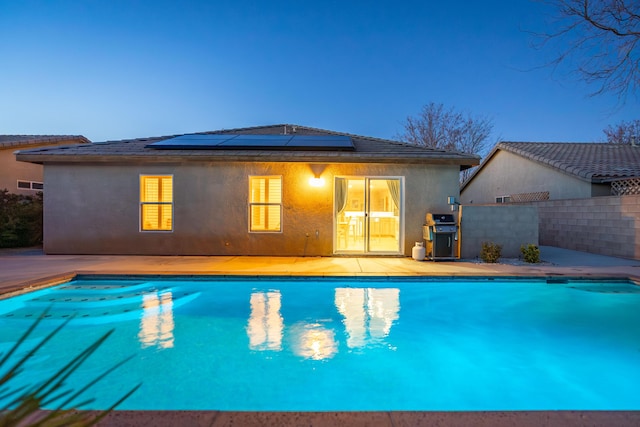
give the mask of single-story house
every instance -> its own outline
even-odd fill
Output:
[[[16,161],[14,152],[21,149],[35,148],[49,146],[54,146],[58,147],[73,144],[85,144],[90,142],[86,137],[77,135],[0,135],[0,190],[5,189],[11,193],[18,194],[31,195],[38,191],[43,191],[43,167],[38,164],[20,162]]]
[[[501,142],[496,145],[479,166],[461,186],[460,203],[465,204],[476,204],[522,202],[565,199],[576,199],[625,194],[639,194],[640,176],[640,147],[635,145],[627,145],[603,143],[546,143],[524,142]]]
[[[421,241],[426,212],[448,211],[447,197],[459,197],[459,171],[479,164],[479,156],[416,146],[400,142],[287,124],[278,125],[222,130],[210,132],[87,144],[61,149],[52,147],[17,152],[17,160],[44,165],[44,251],[50,254],[237,255],[327,256],[345,254],[370,255],[410,255],[415,241]]]

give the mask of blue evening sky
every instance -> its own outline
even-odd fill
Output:
[[[0,134],[82,134],[94,141],[164,135],[280,123],[290,123],[383,138],[395,137],[408,115],[416,115],[424,104],[434,102],[494,119],[494,132],[490,145],[497,139],[516,141],[598,141],[604,138],[602,131],[607,125],[638,118],[640,107],[636,96],[621,104],[615,96],[587,97],[596,88],[583,85],[565,69],[536,68],[548,61],[554,52],[532,49],[533,38],[525,30],[544,31],[551,18],[549,6],[531,0],[406,1],[398,0],[338,1],[272,0],[268,1],[68,0],[0,0]]]

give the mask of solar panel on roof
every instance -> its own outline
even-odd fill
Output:
[[[149,144],[145,147],[157,149],[208,150],[237,150],[258,149],[262,150],[323,151],[351,151],[355,150],[352,139],[348,136],[336,135],[267,135],[245,134],[193,134],[184,135]]]
[[[335,136],[313,135],[297,135],[286,145],[289,147],[293,147],[315,149],[325,148],[328,149],[332,148],[335,149],[354,149],[353,143],[350,137],[346,136]]]
[[[234,134],[232,135],[226,135],[234,138],[232,139],[253,140],[276,141],[287,141],[293,137],[293,135],[271,135],[249,134]]]
[[[222,143],[219,148],[225,148],[234,149],[238,148],[242,149],[251,148],[284,148],[292,137],[291,135],[234,135],[234,137]]]
[[[146,145],[149,147],[159,149],[209,149],[213,146],[218,145],[234,136],[235,135],[225,135],[215,134],[211,135],[201,134],[193,134],[189,135],[184,135]]]

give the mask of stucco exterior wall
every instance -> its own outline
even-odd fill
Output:
[[[482,242],[491,242],[502,245],[502,257],[517,257],[521,255],[520,249],[521,245],[533,244],[538,245],[539,238],[538,221],[538,212],[536,206],[507,204],[501,205],[466,205],[460,206],[460,252],[461,258],[470,259],[480,257]]]
[[[182,164],[45,164],[44,235],[44,251],[50,254],[245,255],[327,256],[333,255],[333,200],[335,176],[378,176],[404,177],[404,221],[401,227],[405,237],[403,242],[404,254],[409,256],[414,242],[422,239],[422,227],[427,211],[447,211],[446,196],[458,196],[458,166],[392,165],[384,164],[337,164],[317,165],[313,168],[321,171],[326,184],[318,189],[308,185],[309,178],[313,176],[311,165],[302,163],[208,163],[186,162]],[[281,233],[248,233],[248,177],[252,175],[281,175],[283,179],[283,224]],[[141,174],[173,175],[174,199],[173,232],[139,232],[139,178]]]
[[[19,180],[39,182],[43,183],[43,169],[42,165],[35,164],[16,161],[14,153],[19,148],[12,147],[8,149],[0,149],[0,189],[7,189],[10,193],[19,194],[32,195],[37,192],[34,190],[25,190],[17,188],[17,181]]]
[[[609,191],[608,187],[604,190],[593,190],[596,194],[592,194],[591,183],[578,179],[549,167],[542,165],[501,149],[493,157],[462,191],[460,196],[461,204],[476,204],[495,203],[496,197],[513,194],[543,192],[548,190],[550,200],[574,198],[583,198],[601,195],[602,191]]]
[[[78,143],[78,139],[70,139],[68,140],[61,140],[39,144],[30,143],[21,145],[19,144],[10,146],[0,147],[0,189],[6,189],[10,192],[16,194],[32,195],[41,190],[25,189],[19,189],[17,186],[17,180],[41,183],[45,182],[43,176],[44,175],[43,166],[39,164],[17,161],[14,152],[22,150],[28,150],[46,147],[69,145],[73,145]]]
[[[540,230],[540,244],[587,252],[631,259],[640,259],[640,195],[630,195],[566,200],[552,200],[534,203],[539,212]]]

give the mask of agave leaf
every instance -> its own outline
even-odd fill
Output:
[[[79,390],[65,389],[66,381],[104,342],[114,331],[110,330],[91,344],[44,382],[38,385],[13,388],[9,382],[14,379],[26,369],[26,364],[33,356],[63,328],[72,320],[71,316],[43,338],[30,350],[3,373],[0,377],[0,399],[4,400],[12,397],[6,408],[0,408],[0,427],[29,426],[33,427],[90,426],[96,423],[134,393],[142,384],[135,386],[108,409],[97,414],[89,412],[81,412],[71,409],[64,409],[71,405],[81,407],[95,401],[91,398],[77,401],[87,390],[130,359],[131,357],[116,364],[103,372]],[[25,342],[48,312],[48,308],[25,332],[12,347],[0,358],[0,371]],[[55,402],[59,402],[55,409],[46,411],[41,408],[50,406]]]
[[[34,391],[37,394],[45,393],[45,396],[63,386],[65,381],[90,355],[94,353],[101,344],[113,333],[113,328],[80,353]]]
[[[26,388],[26,386],[22,386],[15,389],[11,389],[10,387],[2,387],[0,390],[0,401],[3,401],[7,399],[12,395],[14,395],[22,393]]]
[[[62,402],[61,406],[63,407],[70,404],[82,394],[86,392],[90,388],[112,372],[134,357],[132,356],[117,363],[108,369],[104,371],[99,375],[75,393],[69,397],[66,401]],[[82,406],[81,404],[77,406]]]
[[[4,365],[14,352],[18,350],[21,345],[35,329],[40,322],[44,316],[48,312],[48,308],[40,317],[36,319],[36,320],[19,339],[14,346],[13,345],[0,361],[0,367]]]
[[[7,371],[0,379],[0,384],[4,384],[17,375],[27,361],[31,359],[38,350],[39,350],[59,332],[63,327],[67,325],[71,318],[69,318],[46,336],[11,367]],[[0,362],[0,368],[2,368],[12,354],[16,352],[41,321],[47,313],[48,308],[27,330],[16,343],[7,353],[4,358]],[[11,406],[18,403],[14,401],[9,404]]]

